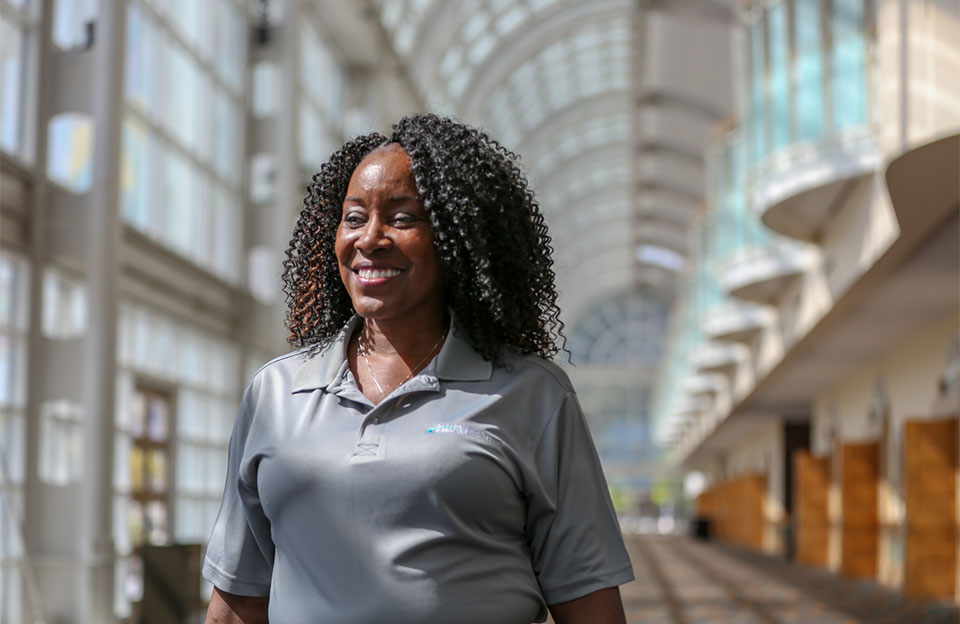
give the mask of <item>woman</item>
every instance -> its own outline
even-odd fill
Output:
[[[204,562],[204,576],[215,585],[207,622],[265,622],[276,622],[375,623],[468,622],[508,624],[545,620],[548,606],[558,624],[625,621],[617,586],[633,578],[597,458],[572,387],[562,371],[546,359],[556,354],[560,329],[549,238],[537,205],[511,153],[477,129],[432,114],[401,119],[389,139],[375,133],[349,142],[314,176],[285,261],[283,274],[292,344],[303,348],[264,365],[246,389],[231,443],[226,489]]]

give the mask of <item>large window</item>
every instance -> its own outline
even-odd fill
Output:
[[[27,90],[31,85],[29,78],[32,65],[31,44],[34,40],[37,27],[37,2],[29,0],[6,1],[2,2],[3,10],[0,19],[0,117],[2,125],[0,132],[0,149],[28,161],[33,159],[28,126],[33,121],[26,106]]]
[[[137,549],[142,544],[205,543],[215,519],[224,485],[227,449],[239,399],[240,352],[226,339],[140,305],[121,305],[118,356],[114,481],[114,536],[118,551],[116,612],[125,617],[142,594],[143,570]]]
[[[748,24],[747,83],[749,94],[745,128],[751,165],[757,163],[769,155],[798,142],[816,141],[839,136],[864,128],[869,123],[868,62],[868,0],[778,0],[753,10]]]
[[[243,78],[246,65],[246,26],[244,5],[236,0],[217,0],[209,2],[130,0],[127,6],[127,34],[125,80],[126,113],[124,121],[121,193],[124,222],[233,284],[240,280],[243,209],[241,182],[243,143]],[[175,80],[176,88],[164,88]]]
[[[300,26],[299,89],[301,100],[298,111],[298,158],[305,172],[313,173],[339,145],[341,112],[344,78],[342,69],[330,50],[326,46],[312,25],[305,23]]]
[[[29,325],[28,294],[29,269],[25,260],[7,253],[0,253],[0,598],[0,622],[19,622],[23,616],[21,567],[23,559],[23,544],[21,530],[24,512],[23,497],[24,476],[26,467],[25,448],[25,416],[27,372],[26,336]]]

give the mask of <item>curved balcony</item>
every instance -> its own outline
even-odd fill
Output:
[[[752,205],[764,225],[771,230],[794,239],[810,242],[815,240],[836,212],[837,208],[856,187],[858,182],[877,173],[881,160],[881,154],[872,136],[865,134],[846,141],[827,141],[814,145],[804,144],[792,146],[768,161],[754,171],[752,190]]]
[[[816,252],[808,247],[771,242],[767,244],[754,246],[742,249],[719,267],[718,278],[721,288],[726,294],[744,301],[765,304],[773,304],[778,300],[796,279],[813,266]]]
[[[877,173],[881,158],[876,139],[877,121],[871,89],[873,66],[870,49],[875,45],[876,30],[867,0],[851,0],[841,3],[768,1],[745,11],[747,54],[744,65],[745,93],[742,115],[748,148],[748,172],[752,210],[770,230],[798,240],[814,242],[848,196],[855,191],[861,180]]]
[[[768,327],[774,325],[776,318],[776,312],[770,308],[740,303],[721,306],[711,311],[701,322],[703,332],[710,339],[720,341],[750,344]]]
[[[741,344],[731,343],[710,342],[703,345],[691,355],[691,363],[696,370],[702,373],[717,373],[725,375],[731,374],[748,358],[748,348]]]
[[[720,393],[726,384],[725,376],[713,373],[714,374],[695,374],[688,378],[683,384],[683,388],[690,397],[697,398],[715,396]]]

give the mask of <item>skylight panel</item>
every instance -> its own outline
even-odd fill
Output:
[[[440,67],[441,73],[446,79],[460,66],[463,56],[463,49],[455,44],[447,50],[442,59]]]
[[[395,30],[402,14],[403,4],[395,1],[385,2],[382,5],[381,16],[382,22],[388,30]]]
[[[684,270],[686,266],[686,259],[680,254],[670,249],[656,245],[642,244],[637,246],[635,254],[636,259],[641,262],[661,267],[672,271],[679,272]]]
[[[497,20],[496,29],[500,36],[504,36],[508,34],[526,19],[526,11],[522,5],[517,5]]]
[[[415,24],[412,20],[404,20],[397,28],[395,39],[395,45],[397,50],[400,54],[405,56],[409,53],[413,43]]]
[[[496,36],[491,33],[485,33],[482,37],[475,42],[470,49],[469,54],[469,59],[472,65],[476,65],[480,64],[492,50],[497,40]]]
[[[461,40],[468,43],[478,36],[486,27],[489,21],[489,16],[486,12],[478,11],[465,23],[461,31]]]
[[[462,70],[455,74],[448,84],[448,92],[452,100],[458,99],[463,92],[470,78],[470,71]]]

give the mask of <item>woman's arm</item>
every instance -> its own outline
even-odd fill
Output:
[[[618,587],[611,587],[593,592],[577,599],[549,605],[549,609],[556,624],[627,624]]]
[[[215,587],[208,608],[205,624],[268,624],[268,598],[237,595],[223,592]]]

